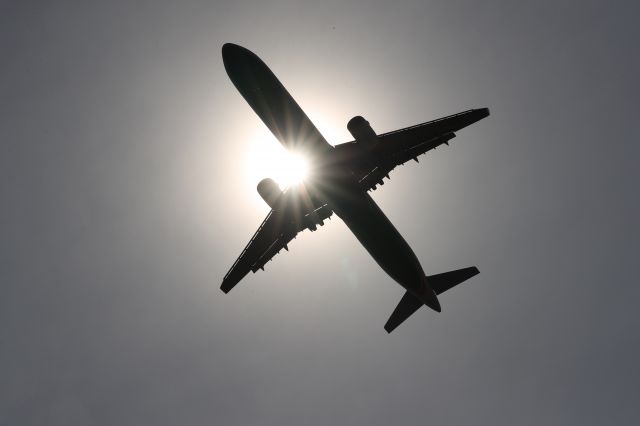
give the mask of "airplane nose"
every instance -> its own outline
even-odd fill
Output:
[[[222,57],[225,68],[232,81],[236,84],[234,79],[251,72],[255,72],[261,62],[251,51],[241,46],[231,43],[225,43],[222,47]]]
[[[235,55],[233,54],[238,52],[238,51],[239,46],[232,43],[225,43],[222,47],[222,55],[224,60],[226,61],[231,58],[231,57]]]
[[[231,43],[225,43],[222,47],[222,56],[225,69],[233,82],[235,76],[242,74],[244,60],[246,56],[244,53],[245,49],[235,44]]]
[[[254,56],[254,54],[249,50],[239,45],[232,43],[225,43],[222,47],[222,55],[224,60],[228,60],[228,59],[245,57],[250,56]]]

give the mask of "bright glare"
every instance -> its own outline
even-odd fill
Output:
[[[250,146],[250,152],[248,153],[247,170],[247,175],[251,184],[255,185],[263,179],[269,177],[274,179],[282,189],[300,182],[306,178],[309,169],[307,160],[303,156],[289,153],[266,128],[257,134]]]
[[[281,166],[282,168],[280,177],[275,179],[279,184],[279,185],[287,187],[302,182],[307,177],[309,168],[308,163],[305,157],[299,154],[292,154],[286,153],[287,158],[283,159]]]

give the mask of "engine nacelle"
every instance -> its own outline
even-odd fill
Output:
[[[278,185],[273,179],[269,178],[265,178],[259,182],[257,186],[257,190],[259,194],[268,205],[273,209],[275,209],[283,193],[280,189]]]
[[[357,143],[362,145],[366,147],[371,147],[375,145],[378,140],[377,136],[375,132],[371,127],[368,121],[361,116],[355,116],[348,122],[347,127],[348,130],[354,138]]]

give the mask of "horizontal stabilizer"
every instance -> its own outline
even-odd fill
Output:
[[[387,332],[390,333],[416,311],[424,304],[420,299],[408,291],[404,295],[384,327]]]
[[[480,273],[476,266],[447,272],[430,276],[427,276],[427,282],[430,288],[438,295]],[[404,295],[384,327],[387,332],[390,333],[401,324],[422,306],[424,305],[424,302],[408,291]]]
[[[480,273],[476,266],[470,267],[434,275],[427,276],[427,282],[434,291],[438,295]]]

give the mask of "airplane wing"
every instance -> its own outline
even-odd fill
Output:
[[[322,225],[324,220],[332,215],[333,211],[325,204],[318,208],[305,211],[295,211],[293,207],[283,210],[271,210],[238,258],[224,277],[221,287],[223,292],[228,293],[250,271],[255,273],[259,269],[264,269],[264,265],[283,249],[288,250],[288,243],[296,237],[298,233],[306,229],[316,230],[318,224]]]
[[[383,180],[396,166],[401,165],[412,159],[418,162],[418,156],[443,144],[448,144],[449,140],[455,137],[455,132],[489,115],[489,110],[486,108],[470,110],[406,128],[378,135],[378,141],[368,156],[369,160],[361,163],[367,165],[359,170],[358,178],[364,190],[375,190],[377,185],[385,184]]]

